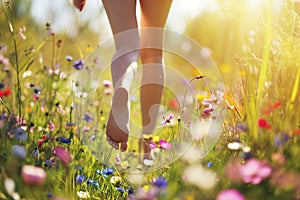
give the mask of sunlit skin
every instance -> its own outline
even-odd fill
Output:
[[[126,152],[128,136],[130,131],[128,127],[129,119],[129,112],[128,95],[130,87],[130,83],[123,83],[125,78],[132,79],[134,75],[134,71],[129,68],[133,63],[138,61],[140,55],[143,67],[143,74],[141,90],[141,101],[142,123],[143,129],[141,134],[151,134],[155,127],[158,114],[158,110],[162,95],[164,74],[163,71],[162,44],[163,32],[144,29],[152,27],[157,28],[164,28],[172,0],[163,1],[155,0],[140,0],[141,18],[141,33],[138,32],[138,25],[135,11],[136,9],[136,1],[103,0],[103,4],[107,14],[115,40],[116,53],[111,65],[111,70],[114,87],[114,92],[112,106],[106,129],[107,140],[112,147]],[[150,149],[147,142],[140,141],[139,146],[144,152],[145,158],[149,158]],[[150,48],[144,49],[144,47],[154,46],[159,49]]]

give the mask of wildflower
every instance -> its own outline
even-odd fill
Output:
[[[72,56],[67,55],[65,58],[67,61],[71,62],[73,60]]]
[[[0,98],[5,97],[7,97],[11,95],[11,90],[9,88],[5,88],[7,89],[0,90]]]
[[[244,194],[243,196],[239,191],[238,191],[235,189],[228,189],[226,190],[225,190],[219,193],[216,199],[217,200],[245,200]]]
[[[0,55],[0,65],[1,63],[5,66],[8,67],[9,65],[9,59],[4,57],[5,56]]]
[[[13,134],[15,139],[19,140],[24,141],[27,139],[27,135],[26,133],[22,128],[18,127],[16,129],[15,127],[12,131]]]
[[[283,134],[276,134],[274,140],[274,145],[278,148],[284,145],[289,139],[289,135],[285,134],[281,135]]]
[[[48,122],[48,125],[51,132],[53,132],[55,129],[56,128],[54,123],[52,122]]]
[[[202,104],[207,106],[203,109],[203,113],[201,115],[202,118],[205,119],[206,119],[211,116],[211,115],[214,110],[214,108],[212,104],[210,103],[205,103],[207,104]]]
[[[166,150],[171,148],[171,143],[169,143],[165,140],[159,140],[159,146],[155,143],[152,141],[150,142],[149,147],[150,149],[154,149],[159,148]]]
[[[115,165],[118,166],[121,164],[121,159],[119,155],[120,154],[115,154]]]
[[[104,94],[107,95],[111,95],[113,92],[113,90],[109,88],[108,88],[104,90]]]
[[[25,37],[24,33],[26,30],[26,26],[22,26],[21,28],[20,26],[17,36],[19,37],[23,40],[26,40],[26,35]]]
[[[63,137],[60,137],[59,141],[60,139],[60,142],[67,144],[70,144],[71,142],[71,140],[67,138]]]
[[[81,184],[82,182],[86,181],[86,177],[84,175],[80,175],[78,174],[75,179],[77,183]]]
[[[12,152],[14,156],[22,160],[25,159],[26,155],[26,150],[24,146],[17,145],[13,145],[12,148]]]
[[[258,126],[266,130],[267,130],[271,129],[271,125],[267,123],[267,122],[264,118],[260,118],[259,120],[258,118]]]
[[[80,60],[75,60],[73,64],[73,68],[77,69],[78,70],[82,70],[84,67],[84,63],[82,59],[78,59]]]
[[[217,89],[216,94],[212,93],[209,99],[204,99],[202,102],[203,105],[212,104],[220,104],[224,101],[223,96],[224,96],[224,92],[222,92],[218,90]]]
[[[122,178],[118,176],[112,176],[110,180],[110,184],[111,182],[114,186],[115,185],[119,184],[122,180]]]
[[[48,159],[50,160],[45,160],[45,164],[43,165],[46,167],[50,167],[48,168],[52,167],[55,162],[55,159],[53,158]]]
[[[101,174],[110,175],[114,173],[116,171],[110,168],[106,168],[102,170],[101,173]]]
[[[48,192],[47,195],[48,198],[52,198],[53,196],[54,195],[50,192]]]
[[[89,192],[81,191],[77,191],[77,196],[81,199],[90,199],[90,195]]]
[[[103,84],[105,87],[109,87],[112,86],[112,82],[108,80],[104,80],[103,83]]]
[[[245,183],[251,183],[255,185],[259,184],[262,180],[266,178],[271,174],[272,170],[271,168],[262,162],[254,158],[250,158],[245,164],[240,166],[240,170],[239,171]]]
[[[47,178],[47,176],[46,172],[42,168],[31,165],[25,165],[22,167],[21,174],[22,178],[24,182],[28,185],[40,185],[44,184]]]
[[[161,148],[165,150],[172,148],[171,147],[171,143],[169,143],[165,140],[161,140],[159,141],[160,147]]]
[[[116,187],[116,190],[122,193],[126,192],[125,191],[125,189],[121,187]]]
[[[83,119],[85,121],[88,123],[92,121],[93,121],[93,119],[90,114],[86,113],[85,112]]]
[[[33,92],[34,94],[39,95],[41,94],[41,89],[35,88],[34,87]]]
[[[169,106],[176,109],[177,107],[178,109],[179,105],[177,101],[175,100],[177,99],[173,99],[169,101]]]
[[[211,171],[207,169],[205,169],[201,166],[200,165],[196,165],[194,166],[190,166],[185,169],[183,177],[183,180],[196,186],[200,188],[201,189],[210,189],[214,187],[217,181],[215,174]]]
[[[31,155],[34,157],[38,157],[39,153],[39,152],[38,148],[36,148],[32,151]]]
[[[211,168],[212,166],[212,162],[208,162],[207,165],[208,168]]]
[[[170,121],[174,118],[174,114],[171,113],[166,119],[165,117],[164,123],[163,121],[162,125],[166,125],[167,124],[172,122]]]
[[[159,176],[159,177],[153,180],[153,185],[160,189],[163,189],[167,187],[168,185],[168,184],[165,178],[161,176]]]
[[[231,142],[233,143],[228,143],[227,146],[228,149],[233,150],[240,150],[242,147],[241,143],[237,142]]]
[[[53,150],[58,158],[61,160],[64,165],[66,165],[72,162],[72,156],[70,152],[71,151],[69,151],[65,148],[63,147],[57,146],[53,148]]]
[[[76,129],[76,124],[74,123],[67,123],[66,126],[67,131],[68,130],[75,131]]]

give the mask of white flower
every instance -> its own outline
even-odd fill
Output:
[[[183,180],[198,187],[198,188],[208,190],[208,189],[212,189],[216,184],[217,180],[216,175],[211,171],[207,169],[205,169],[201,166],[200,165],[196,165],[194,166],[190,166],[185,169],[183,177]]]

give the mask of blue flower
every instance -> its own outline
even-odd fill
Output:
[[[12,130],[12,132],[13,134],[15,139],[24,141],[27,139],[27,135],[25,131],[19,127],[18,127]]]
[[[78,59],[80,60],[75,60],[73,64],[73,68],[74,68],[78,70],[82,70],[84,66],[84,63],[82,59]]]
[[[84,175],[80,175],[78,174],[75,179],[77,183],[81,184],[82,182],[86,181],[86,177]]]
[[[25,159],[26,155],[26,150],[24,146],[14,145],[12,147],[12,151],[13,155],[22,160]]]
[[[84,120],[87,122],[91,122],[93,119],[90,114],[86,113],[85,112],[83,119]]]
[[[125,189],[120,187],[116,187],[116,190],[122,193],[125,192]]]
[[[92,185],[94,182],[95,181],[89,178],[87,181],[88,186]]]
[[[77,170],[82,170],[83,169],[82,166],[79,166],[77,165],[73,167]]]
[[[60,142],[67,144],[70,144],[71,142],[71,140],[67,138],[61,137],[60,138]]]
[[[54,195],[50,192],[48,192],[47,195],[48,198],[52,198],[53,196]]]
[[[208,168],[211,168],[212,166],[212,162],[208,162],[207,165]]]
[[[134,194],[134,190],[133,187],[129,187],[131,188],[127,189],[127,192],[129,195]]]
[[[110,175],[114,173],[116,171],[110,168],[106,168],[102,170],[101,173],[102,174],[106,175]]]
[[[161,176],[159,177],[154,180],[153,181],[153,185],[160,189],[166,188],[168,185],[168,184],[165,178]]]
[[[33,89],[34,94],[39,95],[41,94],[41,89],[34,88],[36,89]]]
[[[93,186],[97,187],[101,186],[100,185],[98,181],[94,181],[93,184]]]
[[[35,157],[38,157],[39,152],[38,148],[36,148],[32,151],[31,155]]]
[[[0,89],[4,89],[5,85],[4,83],[0,83]]]

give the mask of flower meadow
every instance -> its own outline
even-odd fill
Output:
[[[213,60],[221,75],[224,86],[207,88],[214,80],[210,78],[214,74],[199,72],[194,66],[180,72],[188,75],[188,79],[184,81],[175,80],[176,76],[171,77],[178,86],[182,82],[183,95],[167,90],[163,96],[161,114],[155,133],[138,137],[134,133],[130,137],[128,152],[124,153],[111,149],[105,140],[105,127],[109,113],[113,91],[110,75],[106,71],[95,87],[93,82],[87,77],[93,77],[93,69],[109,58],[105,53],[112,50],[104,45],[99,47],[93,34],[82,29],[82,36],[72,37],[54,31],[51,22],[45,22],[44,26],[31,25],[32,18],[27,16],[22,1],[1,1],[0,14],[0,176],[0,199],[51,199],[55,200],[72,199],[118,199],[141,200],[167,199],[190,200],[211,200],[300,199],[300,164],[298,157],[300,150],[300,69],[299,65],[300,45],[300,2],[296,0],[264,0],[254,5],[248,0],[218,1],[219,11],[208,11],[186,22],[185,33],[204,47],[200,53]],[[153,159],[141,159],[138,148],[139,138],[148,141]],[[132,123],[140,123],[138,95],[132,95],[131,113]],[[167,64],[181,67],[184,62],[179,59],[168,59]],[[212,141],[208,135],[213,133],[217,135]],[[202,87],[195,93],[191,92],[192,88]],[[91,98],[91,88],[96,88]],[[204,67],[210,64],[204,59]],[[97,48],[104,52],[100,54]]]

